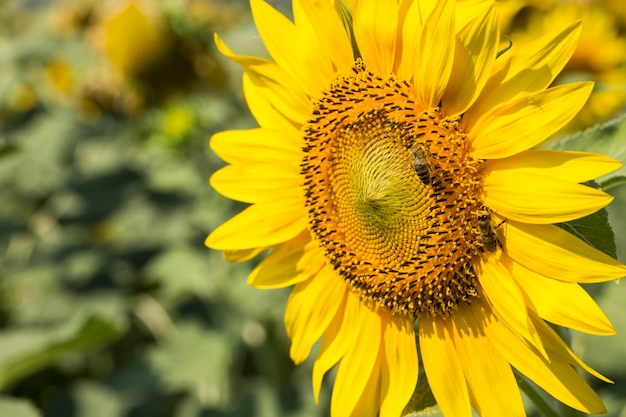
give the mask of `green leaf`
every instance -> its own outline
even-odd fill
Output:
[[[624,175],[615,175],[603,181],[600,186],[602,190],[607,190],[618,186],[624,184],[626,184],[626,176]]]
[[[200,296],[204,298],[210,298],[216,295],[217,290],[215,281],[206,279],[215,274],[216,267],[210,263],[206,253],[191,247],[183,246],[177,246],[162,252],[151,260],[146,269],[146,274],[150,280],[161,285],[161,294],[168,300],[184,299],[189,296]]]
[[[23,328],[6,331],[0,335],[0,389],[8,385],[49,366],[67,354],[83,351],[89,348],[111,341],[120,335],[121,331],[110,323],[97,316],[87,316],[55,328]]]
[[[174,392],[184,390],[191,392],[204,404],[214,406],[225,406],[228,402],[230,394],[230,373],[233,360],[233,352],[225,335],[209,330],[198,325],[193,322],[187,321],[180,324],[176,331],[168,333],[166,338],[148,354],[148,361],[165,387],[169,390]]]
[[[626,361],[620,359],[624,357],[624,346],[626,346],[626,318],[624,312],[624,301],[626,297],[626,282],[622,279],[601,284],[603,291],[597,297],[598,304],[602,309],[615,328],[616,334],[610,337],[598,337],[594,335],[578,332],[572,332],[572,346],[576,346],[583,353],[581,357],[587,364],[601,373],[613,379],[617,378],[618,384],[623,384],[623,375],[626,375]],[[622,400],[624,391],[615,391],[616,394],[621,393]]]
[[[594,213],[585,217],[568,222],[556,224],[558,226],[572,234],[591,246],[605,253],[614,258],[617,258],[617,250],[615,240],[615,235],[609,221],[608,213],[606,209],[602,209]],[[597,183],[592,181],[586,184],[595,188],[599,188]]]
[[[609,222],[607,209],[602,209],[597,212],[582,218],[565,223],[556,224],[560,227],[579,238],[591,246],[605,253],[616,259],[616,251],[615,236],[612,228]]]
[[[584,131],[576,133],[561,139],[547,142],[543,147],[554,150],[591,152],[608,156],[617,160],[624,164],[621,168],[597,179],[601,189],[605,190],[626,182],[626,145],[626,112],[611,120],[597,125]]]
[[[126,411],[124,402],[125,398],[106,386],[89,381],[81,381],[73,387],[72,392],[75,405],[77,411],[75,416],[118,417],[124,415]]]
[[[0,399],[0,416],[23,417],[41,417],[41,413],[29,402],[20,399],[3,396]]]

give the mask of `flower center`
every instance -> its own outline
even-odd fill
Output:
[[[478,173],[482,161],[470,158],[466,137],[460,130],[457,118],[444,118],[438,109],[421,110],[416,107],[413,85],[390,76],[386,79],[370,74],[358,60],[351,75],[337,78],[333,85],[315,104],[314,117],[306,127],[304,154],[302,168],[310,230],[334,268],[361,296],[390,311],[409,316],[448,316],[462,301],[469,302],[476,294],[477,280],[472,261],[482,250],[476,215],[480,210],[480,183]]]

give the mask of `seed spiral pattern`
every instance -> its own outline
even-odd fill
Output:
[[[311,233],[318,242],[329,262],[343,279],[365,299],[394,313],[415,317],[450,315],[461,302],[469,302],[478,295],[476,273],[473,260],[482,252],[475,214],[480,208],[481,185],[479,172],[482,161],[470,158],[468,141],[459,126],[459,118],[445,118],[438,109],[418,109],[412,84],[392,77],[383,78],[370,73],[361,61],[357,61],[351,74],[339,77],[315,104],[313,116],[306,126],[302,174]],[[421,181],[413,166],[415,146],[420,146],[427,157],[430,183]]]

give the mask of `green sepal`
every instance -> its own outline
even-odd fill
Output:
[[[356,40],[354,33],[353,26],[353,21],[352,16],[350,12],[342,0],[337,0],[336,5],[342,19],[343,24],[350,40],[354,58],[356,60],[362,57],[361,56]]]

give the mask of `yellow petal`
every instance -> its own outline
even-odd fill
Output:
[[[381,346],[381,319],[376,313],[361,303],[355,308],[356,320],[354,329],[357,333],[356,338],[350,345],[339,366],[331,399],[331,416],[348,416],[352,415],[369,380],[373,378],[379,378],[375,367]]]
[[[453,329],[454,344],[473,398],[479,408],[481,417],[526,416],[518,386],[511,368],[507,361],[495,348],[483,331],[483,312],[472,305],[462,305],[450,321]]]
[[[296,364],[302,363],[308,356],[313,345],[322,335],[337,312],[342,298],[346,295],[347,287],[340,277],[336,274],[332,267],[327,265],[311,279],[301,282],[296,285],[289,298],[284,317],[287,333],[292,341],[290,356]]]
[[[462,29],[457,40],[455,51],[453,70],[442,100],[443,112],[448,116],[453,116],[463,113],[474,101],[486,83],[495,59],[499,37],[497,8],[493,3],[486,15],[479,16]]]
[[[301,125],[305,123],[310,114],[311,108],[311,104],[305,91],[299,88],[295,80],[283,69],[275,63],[261,58],[246,56],[237,56],[229,49],[220,37],[216,33],[215,38],[216,44],[220,52],[241,66],[250,80],[253,86],[262,90],[262,94],[271,105],[285,117],[294,122]]]
[[[250,4],[254,20],[265,45],[275,62],[288,73],[291,77],[308,96],[315,97],[327,87],[334,74],[332,63],[327,51],[334,48],[329,48],[318,40],[318,33],[326,30],[324,25],[320,26],[318,30],[314,30],[307,16],[303,11],[300,2],[293,2],[295,24],[265,2],[260,0],[252,0]],[[340,46],[347,41],[345,33],[333,32],[337,37],[333,45],[337,44]],[[338,20],[337,14],[332,12],[326,16],[328,21]]]
[[[493,108],[485,113],[472,128],[468,135],[473,144],[472,156],[479,159],[504,158],[533,147],[546,139],[561,128],[575,116],[585,103],[593,87],[593,83],[587,82],[578,82],[550,88],[536,93],[528,94]]]
[[[550,326],[538,317],[531,313],[531,317],[535,323],[536,327],[544,342],[546,349],[552,358],[556,357],[572,365],[584,370],[590,374],[603,381],[609,383],[613,382],[599,373],[582,361]]]
[[[421,57],[419,49],[422,30],[427,19],[437,2],[425,0],[400,0],[400,20],[402,28],[401,41],[399,49],[399,53],[396,57],[396,73],[401,79],[410,80],[415,75],[419,61]],[[482,0],[467,0],[462,2],[457,2],[456,7],[454,33],[457,33],[480,15],[483,17],[494,2]]]
[[[570,282],[588,283],[601,282],[617,279],[626,275],[626,267],[616,260],[594,248],[559,227],[551,225],[534,225],[508,221],[502,226],[506,228],[506,241],[505,246],[506,252],[514,261],[539,274],[555,279]]]
[[[296,134],[300,133],[299,129],[300,123],[291,121],[282,114],[270,101],[273,97],[267,95],[262,87],[255,85],[248,75],[244,73],[242,81],[243,92],[250,111],[254,118],[261,127]]]
[[[509,56],[511,64],[504,82],[515,79],[516,83],[521,83],[521,91],[530,92],[542,90],[550,85],[569,61],[577,46],[581,31],[581,21],[576,21],[561,30],[561,28],[519,48],[518,52]]]
[[[495,2],[491,0],[464,0],[462,1],[458,1],[456,5],[456,13],[455,32],[457,33],[471,22],[479,16],[484,16]]]
[[[414,77],[414,82],[417,88],[418,98],[421,104],[428,108],[438,107],[446,87],[452,70],[453,60],[449,58],[454,55],[455,41],[454,23],[455,19],[455,2],[448,0],[437,1],[434,9],[425,22],[420,38],[420,42],[418,67]]]
[[[453,336],[451,328],[450,319],[445,320],[441,319],[421,318],[419,322],[419,344],[424,368],[433,394],[443,414],[447,416],[469,417],[472,415],[469,394],[459,355],[451,341]]]
[[[300,184],[302,182],[297,161],[289,161],[297,163],[281,164],[276,162],[270,164],[265,162],[248,165],[229,165],[215,172],[210,179],[211,186],[221,194],[231,199],[248,203],[255,203],[263,201],[278,195],[284,195],[293,193],[295,197],[303,194]]]
[[[361,302],[358,296],[347,290],[347,296],[341,300],[336,316],[331,322],[323,338],[319,353],[314,365],[312,376],[314,394],[316,402],[319,402],[319,394],[324,374],[340,360],[357,341],[361,330],[358,326],[359,315],[361,308]]]
[[[252,259],[258,255],[262,252],[268,248],[263,247],[258,248],[250,248],[242,250],[226,250],[222,252],[224,259],[230,262],[242,262],[247,261]]]
[[[507,158],[489,160],[485,161],[482,170],[486,172],[506,171],[517,172],[521,175],[531,174],[536,175],[543,175],[575,183],[581,183],[604,175],[620,167],[621,163],[611,158],[601,155],[583,152],[572,152],[537,150],[528,150]]]
[[[210,234],[205,241],[205,245],[211,248],[221,250],[236,250],[253,248],[265,246],[269,246],[289,240],[307,228],[307,217],[301,197],[290,200],[286,198],[266,201],[252,205],[221,225]]]
[[[378,352],[372,375],[369,377],[357,403],[349,416],[368,417],[383,417],[379,414],[380,402],[380,387],[381,381],[378,376],[380,372],[379,369],[380,368],[382,353]]]
[[[356,1],[353,15],[354,33],[361,56],[369,70],[382,76],[389,75],[393,71],[396,49],[396,36],[398,24],[398,6],[396,1]]]
[[[613,197],[599,190],[587,186],[526,171],[506,170],[487,171],[484,181],[485,196],[484,201],[486,205],[505,218],[529,223],[542,224],[565,222],[591,214],[606,206],[612,201]]]
[[[597,394],[591,389],[580,375],[567,363],[555,357],[549,361],[542,357],[528,342],[494,319],[486,314],[487,319],[483,320],[483,326],[490,341],[512,366],[560,401],[576,409],[590,413],[605,413],[606,409]],[[473,307],[480,307],[481,301],[472,303]]]
[[[580,22],[576,22],[563,30],[561,29],[548,34],[525,46],[519,48],[514,44],[512,50],[496,61],[499,66],[485,86],[479,98],[475,103],[463,116],[463,125],[467,132],[472,130],[477,120],[494,107],[520,96],[540,91],[548,87],[560,72],[568,61],[576,48],[581,30]]]
[[[299,161],[302,157],[302,141],[301,136],[271,129],[257,128],[258,129],[240,130],[231,130],[215,133],[210,140],[210,148],[225,161],[232,164],[237,163],[245,164],[248,163],[255,163],[259,161],[277,162],[286,162]]]
[[[386,389],[382,394],[383,398],[380,410],[380,417],[394,417],[399,416],[411,397],[418,379],[418,360],[414,329],[412,320],[390,316],[383,331],[383,340],[385,351],[383,367],[388,374]]]
[[[352,48],[341,19],[330,1],[320,1],[316,2],[304,1],[294,1],[294,17],[297,25],[299,25],[301,20],[297,11],[301,8],[307,19],[311,28],[319,39],[317,43],[320,47],[320,53],[324,52],[328,54],[328,59],[332,64],[336,72],[342,72],[349,69],[352,65],[353,61],[353,55]]]
[[[423,10],[424,2],[416,1],[406,1],[401,5],[406,8],[402,29],[401,40],[401,52],[396,63],[396,73],[401,79],[410,80],[414,75],[418,65],[420,38],[423,24],[428,13]]]
[[[248,278],[248,285],[263,289],[280,288],[296,284],[313,276],[321,270],[325,262],[322,253],[316,247],[315,243],[311,242],[309,232],[305,231],[293,239],[277,245],[272,250],[271,254],[258,264],[256,268],[251,272]]]
[[[348,340],[341,330],[344,324],[348,326],[348,321],[352,320],[351,315],[345,314],[347,304],[349,297],[345,297],[339,302],[338,311],[330,323],[323,337],[319,353],[313,367],[312,378],[312,384],[315,402],[319,404],[319,396],[324,375],[340,360],[347,350],[349,344],[353,339]]]
[[[616,332],[606,316],[590,295],[577,283],[561,281],[546,277],[530,270],[515,262],[511,262],[510,270],[513,276],[517,281],[526,295],[527,302],[532,306],[540,317],[555,324],[588,333],[600,335],[610,335]]]
[[[506,267],[499,261],[494,259],[494,257],[489,257],[486,261],[481,263],[480,268],[479,281],[483,289],[495,315],[499,320],[524,337],[538,349],[543,355],[547,357],[541,340],[528,314],[528,309],[521,291],[517,284]]]

